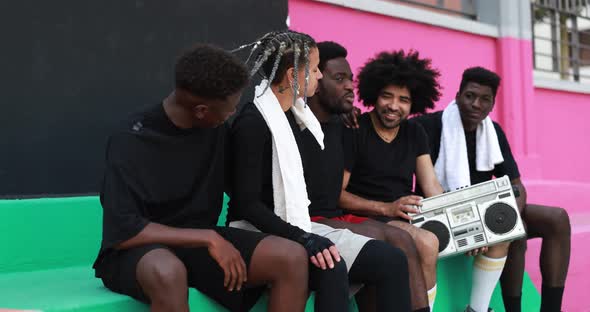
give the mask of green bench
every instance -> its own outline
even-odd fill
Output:
[[[101,207],[97,197],[52,198],[19,200],[0,200],[0,308],[23,309],[49,311],[148,311],[147,306],[124,296],[111,292],[105,288],[100,280],[95,278],[91,265],[97,252],[100,241],[101,227]],[[457,257],[439,262],[438,292],[435,312],[463,310],[468,301],[471,275],[469,269],[472,260],[467,257]],[[189,295],[191,311],[224,311],[223,307],[192,288]],[[523,311],[539,311],[540,297],[527,276],[523,290]],[[496,288],[491,305],[496,311],[503,311],[499,287]],[[263,297],[251,311],[265,311],[267,298]],[[306,311],[313,311],[313,295],[307,303]],[[226,221],[223,213],[220,217],[220,225]],[[350,310],[357,310],[352,300]]]

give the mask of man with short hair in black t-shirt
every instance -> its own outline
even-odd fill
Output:
[[[309,211],[313,221],[325,224],[335,228],[346,228],[355,233],[387,241],[390,244],[403,250],[408,259],[412,300],[412,307],[414,311],[429,311],[428,301],[425,282],[415,244],[407,232],[369,218],[346,214],[338,207],[338,203],[341,191],[344,166],[344,157],[342,141],[344,127],[339,115],[349,113],[353,110],[354,93],[353,76],[350,66],[346,59],[347,50],[336,42],[319,42],[318,47],[320,54],[319,69],[323,72],[323,77],[318,83],[318,88],[314,96],[309,99],[309,107],[320,122],[324,136],[324,150],[320,148],[311,132],[307,129],[302,132],[305,178],[310,201]],[[372,298],[361,291],[357,296],[358,302],[366,302]]]
[[[188,311],[188,287],[196,288],[232,311],[246,311],[251,308],[266,285],[271,284],[269,310],[278,311],[303,311],[307,297],[307,252],[298,244],[285,239],[253,232],[216,226],[223,200],[226,139],[225,120],[232,115],[248,79],[247,69],[238,59],[221,49],[207,45],[197,45],[182,55],[176,63],[175,71],[176,85],[174,91],[160,103],[134,116],[122,125],[121,129],[109,137],[106,155],[106,168],[100,196],[103,212],[103,230],[101,250],[94,264],[96,275],[111,290],[150,304],[151,311]]]
[[[543,239],[540,264],[543,279],[541,311],[560,311],[563,291],[569,263],[570,249],[570,227],[568,214],[564,209],[530,204],[526,204],[526,190],[520,178],[520,174],[505,134],[498,123],[493,123],[503,161],[494,165],[492,170],[478,171],[477,166],[477,130],[494,107],[496,93],[500,83],[500,76],[479,66],[464,71],[460,87],[455,100],[458,106],[464,132],[470,183],[475,184],[506,175],[511,179],[512,185],[518,187],[520,195],[517,200],[523,221],[527,227],[528,238],[512,242],[509,251],[506,265],[501,277],[502,291],[506,312],[521,311],[521,293],[524,270],[524,256],[526,249],[526,239],[539,237]],[[433,162],[445,169],[442,163],[437,162],[441,148],[441,138],[443,130],[443,110],[414,118],[418,122],[423,125],[429,137],[429,145]]]

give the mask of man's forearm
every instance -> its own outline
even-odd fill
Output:
[[[344,209],[350,212],[364,215],[368,215],[379,216],[383,215],[383,205],[384,203],[376,201],[369,200],[356,195],[349,192],[345,190],[342,190],[339,201],[339,206]]]
[[[527,195],[526,190],[523,184],[519,182],[520,183],[512,184],[517,187],[519,192],[519,197],[516,198],[517,205],[521,213],[521,215],[526,206],[527,200]]]
[[[177,228],[151,222],[141,230],[137,235],[121,243],[116,246],[117,249],[126,249],[138,246],[157,243],[165,245],[184,247],[208,247],[216,239],[220,238],[219,234],[212,230],[206,229],[193,229]]]

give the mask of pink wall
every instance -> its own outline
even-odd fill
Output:
[[[443,96],[437,107],[444,108],[452,100],[459,87],[462,71],[468,67],[478,65],[494,70],[496,69],[496,38],[489,38],[393,18],[376,14],[368,13],[328,4],[307,0],[289,0],[290,29],[308,33],[318,41],[330,40],[338,42],[347,48],[349,55],[348,59],[355,75],[368,58],[373,57],[376,53],[384,50],[409,49],[416,49],[424,56],[432,59],[435,67],[440,69],[443,89]],[[464,47],[469,47],[466,54]]]
[[[497,39],[470,34],[317,2],[309,0],[289,0],[289,11],[291,28],[312,35],[317,41],[332,40],[340,43],[348,49],[350,62],[354,72],[370,57],[381,50],[416,49],[424,56],[431,58],[435,67],[440,68],[443,96],[436,108],[444,108],[454,96],[459,86],[462,72],[467,67],[478,65],[495,71],[503,78],[492,117],[502,125],[507,135],[527,189],[530,202],[563,207],[569,211],[572,223],[572,245],[573,251],[564,300],[564,311],[589,311],[587,302],[583,300],[588,278],[587,255],[578,251],[587,244],[590,233],[590,161],[586,160],[590,152],[590,139],[586,138],[590,130],[590,95],[535,88],[533,82],[532,46],[531,41],[505,37]],[[540,241],[531,239],[526,268],[536,285],[540,290],[541,278],[538,265]]]
[[[440,70],[443,96],[437,105],[438,109],[444,108],[453,98],[458,89],[463,69],[472,66],[483,66],[500,74],[503,79],[492,118],[500,123],[506,131],[528,189],[530,199],[536,202],[562,206],[569,210],[582,209],[588,212],[590,208],[581,208],[579,202],[590,202],[590,163],[583,160],[590,151],[590,143],[584,139],[590,128],[590,124],[583,119],[590,111],[590,96],[533,88],[532,48],[530,41],[510,38],[490,38],[356,10],[309,0],[289,0],[290,28],[310,34],[318,41],[329,40],[339,42],[348,49],[350,62],[355,74],[368,58],[383,50],[416,49],[424,56],[433,59],[433,65]],[[565,195],[568,191],[583,196],[575,202],[572,196]]]
[[[536,164],[527,183],[531,199],[535,201],[561,206],[572,212],[590,212],[588,205],[590,201],[590,162],[586,159],[590,153],[590,140],[588,136],[590,129],[590,123],[587,118],[590,114],[590,95],[535,88],[533,107],[530,114],[536,119],[535,138],[538,147],[530,162]],[[529,161],[525,160],[525,165]]]

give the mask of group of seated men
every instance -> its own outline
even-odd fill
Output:
[[[454,100],[443,111],[427,113],[440,98],[439,71],[416,51],[381,52],[366,62],[354,80],[345,47],[333,42],[316,42],[308,35],[292,31],[276,31],[240,48],[249,49],[254,61],[250,68],[233,54],[211,45],[196,45],[184,53],[175,64],[175,88],[165,99],[126,119],[107,142],[105,172],[100,197],[103,210],[103,241],[94,266],[97,275],[108,289],[150,304],[151,311],[188,311],[188,287],[196,288],[232,311],[248,311],[266,289],[269,293],[268,311],[303,311],[310,291],[315,291],[315,311],[348,311],[350,294],[354,292],[360,311],[432,311],[436,295],[436,266],[439,249],[437,236],[408,222],[423,198],[438,195],[460,183],[473,184],[508,175],[520,194],[517,200],[528,238],[472,250],[468,254],[475,257],[470,299],[465,311],[487,311],[493,290],[500,279],[506,311],[520,311],[526,239],[536,237],[543,239],[540,263],[543,278],[541,311],[559,311],[569,262],[570,232],[568,216],[564,209],[528,204],[518,168],[501,126],[489,119],[501,81],[497,74],[478,66],[465,70]],[[234,114],[241,95],[252,75],[263,76],[252,100],[243,106],[231,126],[225,121]],[[230,197],[226,227],[216,227],[225,191]],[[360,115],[354,111],[355,83],[359,100],[369,111]]]

